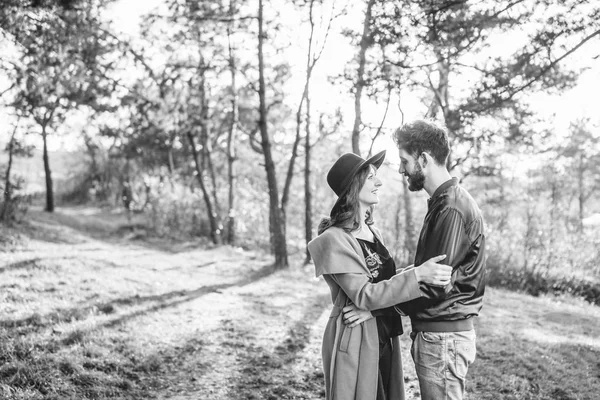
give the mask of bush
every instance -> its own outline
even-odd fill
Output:
[[[549,294],[560,295],[567,294],[582,298],[587,301],[596,305],[600,305],[600,285],[596,282],[590,280],[586,280],[572,276],[561,276],[551,275],[544,271],[526,269],[504,268],[493,267],[492,269],[488,264],[488,285],[492,286],[501,287],[511,290],[520,291],[536,296],[543,294]]]
[[[581,232],[553,231],[545,229],[529,230],[529,236],[522,234],[513,226],[504,231],[493,231],[493,240],[488,240],[488,258],[487,265],[489,285],[525,292],[535,296],[543,294],[554,294],[559,295],[568,294],[582,298],[593,304],[600,305],[600,272],[597,263],[600,236],[594,232]],[[551,234],[560,235],[562,239],[552,238]]]
[[[31,205],[33,195],[29,194],[18,193],[22,189],[23,179],[18,179],[15,185],[11,185],[12,193],[7,202],[4,195],[0,198],[0,221],[8,224],[21,222],[26,214],[29,206]],[[0,184],[0,193],[4,194],[4,188]]]
[[[165,236],[182,238],[189,237],[210,237],[210,226],[207,218],[203,200],[198,191],[193,192],[189,188],[182,185],[174,185],[170,191],[163,190],[161,182],[155,182],[152,186],[151,195],[147,205],[145,215],[148,220],[148,226],[152,232],[160,236]]]

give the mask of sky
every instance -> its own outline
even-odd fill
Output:
[[[578,118],[589,116],[598,120],[596,95],[600,92],[600,62],[592,58],[599,53],[592,45],[587,45],[568,59],[568,64],[574,66],[592,66],[581,74],[577,86],[571,90],[552,96],[542,93],[536,94],[530,97],[532,108],[558,131],[567,131],[570,122]],[[354,113],[354,98],[345,88],[332,86],[329,81],[330,71],[342,71],[345,65],[357,52],[357,48],[352,46],[338,33],[340,26],[357,28],[361,26],[364,11],[359,7],[351,8],[351,12],[344,18],[335,22],[338,25],[330,35],[322,57],[314,72],[311,88],[313,95],[312,101],[315,109],[333,109],[341,106],[345,116],[345,129],[351,129]],[[139,37],[138,24],[142,16],[163,4],[162,0],[119,0],[110,6],[107,15],[116,29],[133,38]],[[402,123],[402,112],[406,121],[421,117],[423,108],[415,94],[403,93],[400,99],[396,98],[392,100],[384,128],[388,133]],[[306,30],[298,29],[292,39],[294,43],[286,54],[295,70],[304,70],[306,45]],[[363,103],[363,118],[367,124],[378,126],[384,113],[385,105],[372,103],[365,99]],[[296,78],[287,83],[286,90],[292,103],[299,100],[303,86],[303,73],[295,73]],[[50,144],[53,151],[59,148],[74,149],[74,140],[67,136],[60,140],[55,140]],[[492,47],[497,52],[507,51],[514,38],[498,37]],[[374,152],[391,146],[389,135],[376,140]],[[297,24],[297,15],[290,13],[282,13],[283,24]],[[75,119],[70,130],[75,131],[82,128],[86,123],[84,119]],[[10,127],[5,123],[0,128],[0,137],[6,137]],[[0,89],[6,83],[0,78]],[[0,118],[6,121],[4,116],[0,114]],[[401,114],[398,104],[403,109]],[[363,151],[368,147],[363,144]],[[390,159],[394,162],[394,154]]]

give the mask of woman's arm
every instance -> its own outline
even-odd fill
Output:
[[[364,263],[360,248],[351,237],[340,229],[331,228],[309,243],[309,250],[314,260],[316,276],[326,274],[340,286],[350,300],[358,307],[364,310],[373,310],[380,309],[421,297],[422,293],[419,287],[419,281],[438,284],[437,279],[449,279],[450,272],[445,273],[444,269],[451,271],[451,268],[437,263],[441,258],[436,256],[417,268],[395,275],[391,279],[375,283],[370,282],[368,271]]]
[[[367,274],[348,273],[334,274],[330,275],[333,280],[337,283],[351,301],[359,308],[363,310],[375,310],[380,309],[421,297],[422,295],[416,275],[414,271],[408,271],[408,272],[396,275],[389,279],[376,283],[371,283]]]
[[[423,296],[419,282],[424,282],[434,285],[445,285],[450,281],[451,267],[437,263],[446,257],[442,255],[431,258],[420,266],[393,276],[389,279],[372,284],[367,274],[351,273],[330,274],[331,278],[339,285],[349,298],[358,308],[371,311],[386,308],[396,304],[406,302]]]

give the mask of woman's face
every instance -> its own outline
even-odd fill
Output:
[[[379,202],[378,191],[379,188],[382,184],[381,180],[377,177],[377,169],[371,165],[369,167],[369,172],[363,185],[359,193],[358,199],[360,203],[363,207],[369,207]]]

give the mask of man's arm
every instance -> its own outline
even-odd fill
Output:
[[[470,242],[461,213],[457,210],[453,208],[445,208],[440,212],[430,228],[430,233],[428,236],[428,241],[425,245],[425,253],[423,258],[426,259],[439,254],[446,254],[445,263],[453,267],[453,272],[451,282],[445,287],[436,287],[421,283],[421,287],[428,298],[439,299],[444,298],[450,291],[455,280],[456,270],[464,260],[470,246]]]
[[[421,260],[426,260],[434,255],[446,254],[447,256],[444,262],[453,267],[453,271],[450,283],[443,287],[433,286],[420,282],[420,288],[424,295],[422,298],[395,305],[397,312],[409,315],[429,307],[445,297],[452,290],[456,275],[456,270],[460,265],[469,249],[470,243],[461,214],[458,210],[451,208],[446,208],[440,212],[428,228],[427,242],[424,247],[424,253],[421,257]]]

